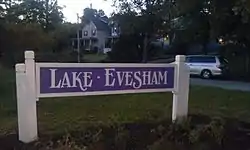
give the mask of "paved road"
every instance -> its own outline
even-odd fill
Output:
[[[217,87],[225,89],[234,90],[245,91],[249,91],[250,93],[250,83],[241,82],[231,81],[212,80],[205,80],[197,78],[191,78],[191,84],[196,85],[209,86],[213,87]]]

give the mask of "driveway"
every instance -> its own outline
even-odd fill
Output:
[[[250,93],[250,83],[241,82],[231,81],[212,80],[205,80],[197,78],[191,78],[191,82],[189,82],[193,85],[199,85],[204,86],[217,87],[230,90],[247,91],[249,91]]]

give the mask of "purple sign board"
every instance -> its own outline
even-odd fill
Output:
[[[174,89],[175,77],[175,66],[173,65],[153,64],[149,65],[145,64],[134,65],[128,64],[128,66],[124,65],[115,64],[104,64],[100,65],[98,64],[88,65],[84,66],[84,65],[77,66],[77,63],[73,66],[64,64],[63,66],[54,65],[38,65],[37,71],[38,77],[38,91],[39,95],[49,95],[50,97],[54,95],[57,96],[70,94],[69,96],[91,95],[110,94],[128,93],[147,92],[153,92],[170,91]]]

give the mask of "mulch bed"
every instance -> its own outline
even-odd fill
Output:
[[[212,119],[205,116],[190,116],[190,120],[185,123],[180,125],[174,125],[169,121],[164,121],[155,123],[151,123],[144,121],[136,123],[132,123],[119,125],[114,125],[107,127],[89,128],[84,131],[72,131],[68,134],[62,135],[57,135],[49,136],[40,134],[40,140],[33,143],[27,144],[19,142],[17,135],[8,135],[0,138],[0,150],[14,150],[57,149],[59,150],[64,149],[76,149],[97,150],[164,150],[168,149],[175,150],[207,150],[211,149],[216,150],[250,150],[250,124],[231,119],[223,118],[224,119],[218,118]]]

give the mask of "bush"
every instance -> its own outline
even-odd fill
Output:
[[[142,62],[143,56],[144,40],[144,36],[134,34],[132,35],[124,35],[120,36],[119,40],[115,43],[113,47],[111,52],[108,53],[109,58],[115,62],[128,63],[133,63]],[[148,43],[147,48],[147,60],[150,60],[160,56],[163,50],[162,47],[160,47],[152,43]]]
[[[14,66],[16,63],[23,62],[24,58],[24,51],[27,50],[32,50],[36,52],[43,51],[43,52],[50,51],[52,50],[54,39],[44,32],[40,26],[35,24],[30,24],[26,25],[20,24],[7,24],[5,28],[3,33],[0,35],[4,37],[3,39],[1,36],[1,48],[2,56],[0,61],[5,65],[10,66]]]
[[[229,66],[230,72],[229,78],[235,80],[239,80],[250,81],[250,57],[248,51],[249,50],[245,48],[240,46],[240,45],[229,44],[222,47],[221,55],[225,57],[229,62]]]
[[[42,27],[38,24],[5,24],[4,26],[0,26],[0,46],[1,44],[0,53],[0,62],[6,66],[14,66],[16,63],[24,61],[24,51],[31,50],[35,51],[35,53],[40,55],[43,53],[45,54],[41,60],[50,60],[54,61],[62,58],[67,60],[69,56],[65,56],[61,57],[61,56],[56,57],[57,54],[62,55],[64,49],[69,49],[70,45],[70,33],[75,32],[71,29],[73,29],[73,25],[68,24],[64,24],[59,26],[54,30],[49,32],[45,32]]]
[[[39,62],[55,62],[72,63],[77,62],[78,58],[78,52],[74,51],[61,51],[63,52],[59,52],[53,53],[54,52],[40,53],[36,53],[36,61]]]
[[[90,49],[92,50],[86,50],[82,51],[84,55],[85,54],[97,54],[98,50],[94,49]]]
[[[42,140],[34,144],[35,149],[39,147],[41,149],[45,148],[50,149],[63,149],[63,148],[71,150],[79,149],[94,150],[102,149],[103,150],[128,150],[132,149],[155,150],[164,150],[168,149],[175,150],[221,150],[225,149],[230,150],[236,150],[239,146],[241,150],[248,150],[250,147],[248,143],[250,139],[248,135],[249,128],[249,124],[244,124],[236,120],[217,118],[211,119],[205,116],[193,116],[181,124],[174,124],[170,121],[154,122],[141,121],[136,123],[116,124],[108,126],[90,127],[83,132],[77,131],[69,133],[62,137],[57,136],[52,139],[39,139]]]
[[[108,55],[110,59],[116,62],[127,63],[141,62],[142,58],[143,39],[141,36],[133,35],[122,35],[119,39],[115,44],[112,49],[112,50]]]
[[[96,45],[95,48],[94,46],[92,50],[94,54],[98,53],[98,49],[99,49]]]

